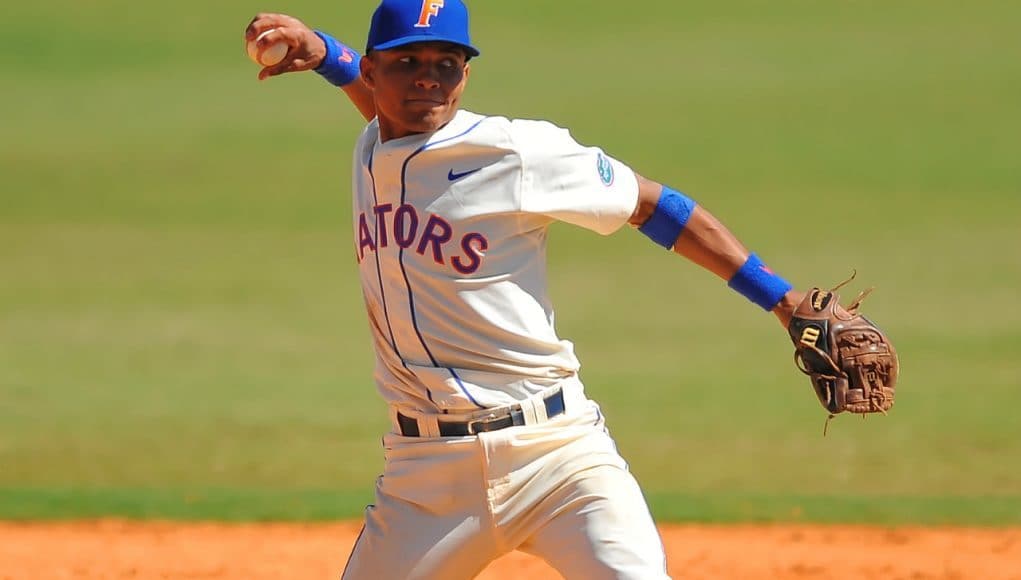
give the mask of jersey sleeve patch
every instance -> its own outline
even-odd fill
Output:
[[[597,156],[597,169],[601,182],[608,187],[612,185],[614,181],[614,170],[611,162],[601,152]]]
[[[633,170],[597,147],[586,146],[577,142],[567,130],[546,122],[526,122],[513,123],[513,143],[522,160],[521,211],[528,214],[536,214],[591,230],[604,235],[611,233],[626,224],[637,204],[638,194],[638,183]]]

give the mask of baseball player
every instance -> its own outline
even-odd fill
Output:
[[[516,548],[543,558],[568,579],[630,578],[645,580],[667,577],[663,546],[639,487],[607,431],[599,406],[585,395],[573,344],[557,335],[547,287],[545,250],[548,225],[559,220],[606,235],[631,224],[655,243],[684,256],[727,281],[731,287],[786,324],[804,296],[750,253],[717,219],[683,193],[646,178],[598,148],[578,144],[566,130],[549,123],[476,114],[458,107],[479,49],[470,40],[467,9],[461,0],[384,0],[372,16],[365,55],[287,15],[258,14],[245,33],[265,46],[284,40],[291,48],[283,62],[260,71],[260,78],[311,69],[344,90],[369,123],[355,143],[352,169],[353,245],[376,355],[375,382],[388,405],[393,430],[384,436],[385,469],[343,575],[344,579],[472,578],[496,558]]]

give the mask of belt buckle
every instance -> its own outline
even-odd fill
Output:
[[[479,432],[476,431],[476,426],[484,425],[497,420],[501,418],[496,413],[491,413],[481,418],[467,421],[467,428],[469,435],[475,435]]]

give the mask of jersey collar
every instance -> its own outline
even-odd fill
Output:
[[[414,150],[427,145],[432,142],[443,140],[462,132],[479,119],[479,115],[459,108],[452,120],[448,124],[433,132],[410,135],[382,142],[379,133],[378,119],[374,119],[375,146],[377,150],[390,152],[408,149]]]

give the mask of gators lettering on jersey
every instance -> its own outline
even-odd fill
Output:
[[[473,274],[481,263],[482,252],[488,250],[488,240],[480,232],[471,232],[461,236],[454,250],[462,253],[448,258],[452,250],[446,247],[453,239],[453,227],[440,216],[431,214],[421,220],[414,206],[406,203],[394,210],[391,203],[373,206],[372,211],[378,236],[374,236],[365,213],[358,215],[359,249],[359,262],[365,258],[366,251],[374,252],[378,248],[388,248],[391,234],[396,244],[402,249],[413,248],[420,256],[430,255],[437,264],[447,264],[462,274]],[[425,222],[420,229],[420,222]]]
[[[353,186],[354,245],[377,358],[375,377],[383,397],[394,406],[426,412],[459,412],[510,404],[575,375],[580,368],[571,343],[556,336],[553,311],[547,293],[545,254],[547,227],[557,219],[606,235],[625,225],[637,203],[638,183],[631,169],[597,149],[579,145],[567,131],[546,122],[487,117],[461,110],[449,124],[435,133],[409,136],[380,143],[377,122],[371,122],[358,140],[354,155]]]

